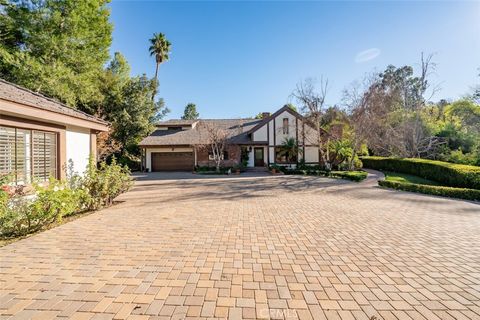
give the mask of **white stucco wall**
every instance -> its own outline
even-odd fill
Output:
[[[66,152],[67,166],[70,161],[73,161],[73,165],[74,171],[80,174],[83,174],[87,168],[90,155],[90,130],[84,128],[68,126],[66,129]]]
[[[267,133],[267,129],[268,131],[267,125],[264,125],[253,133],[253,138],[252,136],[253,141],[267,141],[268,138]]]
[[[296,138],[296,117],[290,113],[286,111],[284,111],[275,118],[275,143],[271,144],[281,145],[286,138]],[[289,122],[289,130],[288,134],[283,134],[283,118],[287,118]],[[273,134],[271,137],[273,143]]]
[[[269,134],[269,145],[274,145],[274,143],[273,139],[274,135],[273,120],[267,123]]]
[[[309,163],[311,162],[315,162],[315,163],[319,161],[318,148],[316,147],[305,147],[305,162]]]
[[[146,151],[146,169],[147,167],[150,171],[152,170],[151,163],[151,156],[152,152],[193,152],[193,148],[189,147],[168,147],[166,148],[147,148]]]
[[[269,151],[269,160],[270,164],[274,163],[275,161],[275,148],[273,146],[268,148],[269,149],[268,153]]]
[[[248,157],[248,162],[247,167],[254,167],[254,150],[252,146],[251,149],[248,153],[249,159]]]

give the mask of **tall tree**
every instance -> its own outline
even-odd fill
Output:
[[[107,68],[102,82],[104,84],[102,90],[105,97],[101,111],[101,115],[107,120],[112,123],[112,134],[113,141],[119,144],[121,155],[134,155],[136,146],[141,139],[151,133],[155,128],[154,123],[164,116],[169,110],[165,107],[162,98],[156,102],[151,101],[151,94],[155,89],[156,84],[155,80],[149,79],[144,75],[132,77],[129,76],[130,68],[125,58],[119,53],[115,53],[114,57]]]
[[[184,114],[181,118],[181,119],[188,120],[194,120],[199,118],[199,114],[196,109],[196,105],[192,103],[190,103],[185,107]]]
[[[0,46],[0,77],[62,101],[71,106],[91,111],[91,106],[101,101],[100,84],[100,75],[109,55],[109,48],[111,43],[112,25],[109,21],[109,10],[107,6],[108,0],[86,0],[82,1],[68,0],[45,0],[41,1],[29,0],[4,0],[0,9],[2,16],[0,35],[2,39]]]
[[[367,82],[368,86],[360,93],[351,92],[345,96],[349,102],[352,119],[356,124],[368,124],[369,131],[362,129],[357,125],[353,125],[362,132],[361,136],[368,132],[368,146],[376,155],[410,157],[434,157],[440,146],[444,144],[444,140],[432,134],[422,119],[422,111],[426,108],[426,103],[439,88],[432,86],[428,79],[435,66],[430,55],[425,57],[422,53],[420,73],[415,74],[412,66],[403,66],[398,68],[391,65],[387,67],[385,71],[374,75]]]
[[[472,100],[476,102],[478,104],[480,104],[480,84],[478,84],[473,88],[473,92],[471,96]],[[480,79],[480,68],[478,68],[479,73],[478,76]]]
[[[155,76],[154,78],[158,87],[158,72],[160,64],[168,60],[171,48],[171,43],[168,41],[163,33],[154,33],[153,37],[150,40],[150,45],[149,49],[150,55],[155,57],[156,63]],[[157,89],[155,89],[152,95],[152,101],[153,101],[157,92]]]
[[[228,147],[230,142],[231,134],[228,129],[214,124],[210,122],[202,122],[200,125],[200,132],[202,137],[202,141],[206,143],[200,147],[210,154],[211,154],[216,168],[216,172],[220,172],[220,168],[224,160],[224,154]]]
[[[300,106],[302,112],[305,116],[306,122],[310,125],[305,127],[305,131],[302,133],[307,143],[314,145],[318,148],[319,158],[320,161],[327,170],[331,169],[330,155],[328,147],[330,143],[330,136],[323,127],[326,108],[325,100],[328,92],[328,80],[322,77],[320,81],[320,90],[317,92],[313,79],[307,79],[297,84],[297,86],[292,95],[297,101]]]

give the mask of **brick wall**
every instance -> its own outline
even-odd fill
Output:
[[[223,161],[222,166],[231,167],[239,164],[241,156],[241,150],[240,146],[236,145],[232,145],[227,147],[228,159]],[[208,149],[204,148],[199,148],[197,151],[197,162],[198,166],[205,166],[214,167],[216,163],[212,160],[209,160],[208,155]]]

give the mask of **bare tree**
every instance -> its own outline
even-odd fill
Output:
[[[371,88],[376,78],[376,74],[370,74],[365,76],[362,82],[355,82],[350,85],[350,87],[343,90],[343,95],[342,100],[347,109],[349,116],[349,123],[352,133],[350,136],[353,155],[349,161],[348,166],[351,171],[354,167],[355,155],[359,154],[363,144],[365,144],[371,139],[375,131],[375,126],[371,124],[377,122],[377,119],[374,119],[375,114],[370,113],[368,107],[371,97],[371,92],[367,89]]]
[[[224,155],[228,147],[231,143],[231,139],[234,135],[239,133],[243,129],[240,123],[236,124],[232,126],[224,125],[217,123],[206,121],[201,121],[199,130],[200,136],[202,142],[201,147],[205,150],[210,154],[211,154],[216,167],[216,171],[219,172],[224,160]]]
[[[432,61],[433,53],[426,56],[421,52],[420,75],[418,78],[418,98],[413,108],[413,114],[405,123],[404,131],[405,135],[405,141],[407,144],[408,156],[415,157],[432,157],[438,149],[438,147],[446,142],[445,140],[437,137],[430,136],[421,118],[421,111],[425,106],[427,101],[431,100],[436,93],[440,90],[440,86],[432,86],[428,79],[435,72],[436,64]]]
[[[326,108],[325,101],[328,90],[328,79],[324,79],[322,75],[319,85],[319,91],[316,91],[314,80],[309,78],[297,84],[296,88],[292,94],[292,96],[300,106],[301,111],[305,117],[307,125],[304,131],[302,129],[302,134],[306,141],[318,147],[319,158],[327,170],[331,170],[331,164],[329,160],[329,151],[328,146],[329,142],[329,136],[322,127],[322,122]]]
[[[434,157],[435,153],[444,142],[442,139],[430,135],[422,119],[422,113],[427,101],[439,90],[439,86],[432,86],[428,80],[434,69],[435,65],[432,61],[432,55],[424,56],[422,52],[420,74],[416,78],[413,74],[413,68],[409,66],[398,68],[390,66],[382,73],[368,75],[363,82],[363,86],[352,87],[344,91],[344,101],[350,110],[351,124],[354,128],[358,142],[368,141],[368,145],[377,155],[409,157]],[[427,92],[431,95],[426,99]]]

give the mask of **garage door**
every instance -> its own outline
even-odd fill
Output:
[[[191,171],[194,166],[194,159],[193,152],[176,152],[162,153],[158,152],[151,154],[152,159],[152,171]]]

